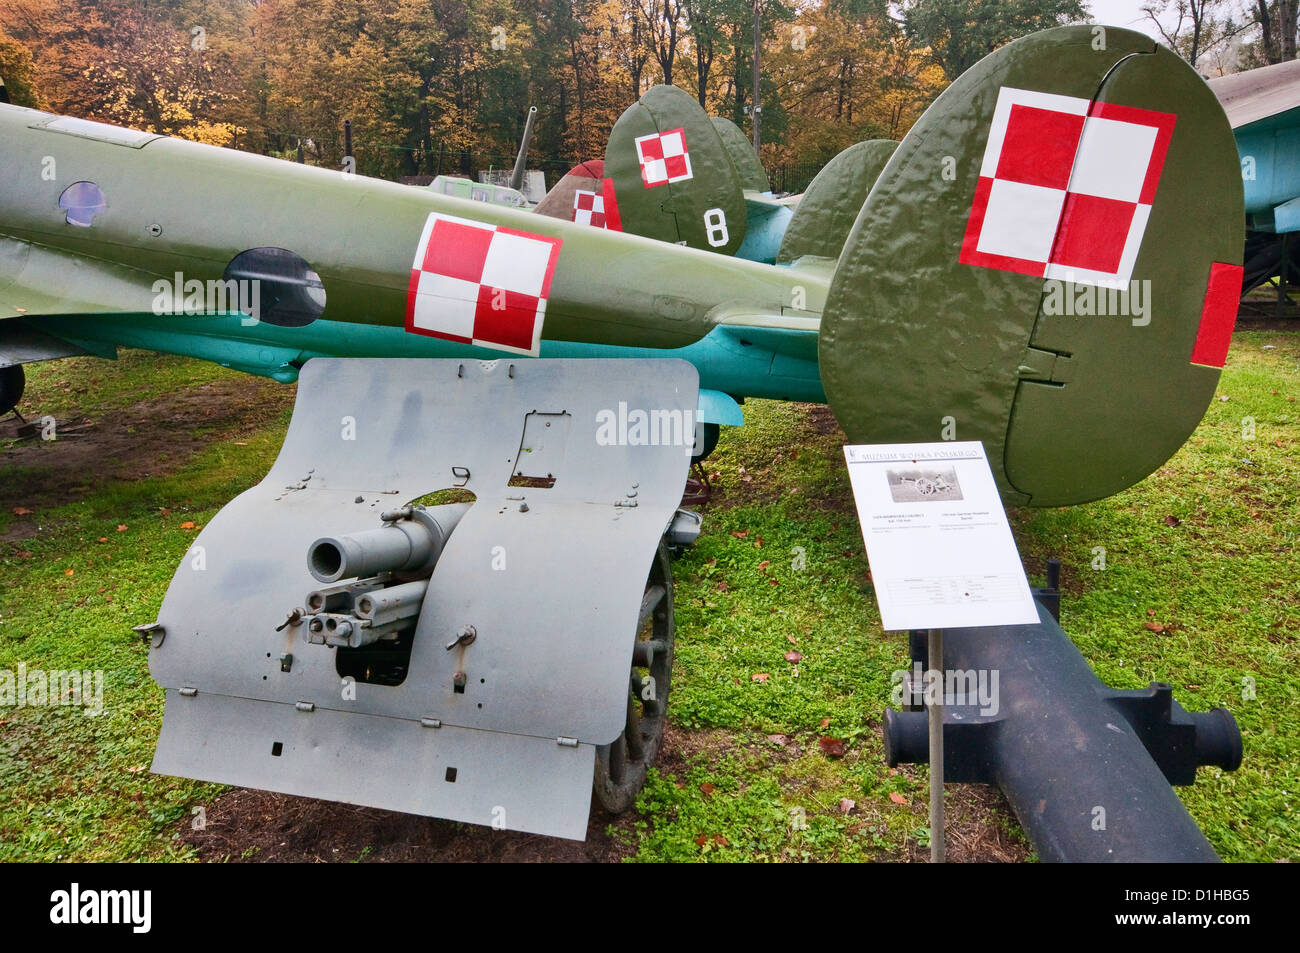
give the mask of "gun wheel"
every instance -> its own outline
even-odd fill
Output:
[[[596,747],[594,793],[601,805],[612,813],[621,813],[632,806],[659,751],[663,736],[672,669],[674,645],[673,582],[667,546],[660,542],[645,588],[634,647],[629,687],[627,717],[623,733],[611,744]]]

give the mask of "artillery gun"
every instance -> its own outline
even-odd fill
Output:
[[[611,812],[630,807],[662,742],[675,639],[669,546],[690,543],[699,532],[698,516],[677,511],[694,445],[698,375],[683,361],[503,361],[316,359],[304,366],[295,411],[280,455],[265,481],[236,498],[206,526],[178,570],[154,624],[149,626],[151,674],[166,690],[166,708],[153,771],[578,839],[586,834],[591,793]],[[596,423],[623,406],[659,424],[608,437]]]

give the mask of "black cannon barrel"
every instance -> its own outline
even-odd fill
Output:
[[[996,685],[995,703],[960,697],[944,708],[945,780],[996,784],[1003,791],[1042,861],[1211,862],[1220,859],[1169,785],[1191,783],[1197,766],[1212,764],[1232,771],[1241,764],[1241,734],[1231,714],[1221,708],[1202,714],[1187,713],[1173,698],[1170,686],[1159,683],[1140,691],[1115,691],[1102,684],[1047,608],[1039,604],[1040,623],[1032,625],[944,630],[944,670],[968,674],[957,683],[964,687],[983,672],[986,685]],[[927,762],[927,711],[888,711],[884,728],[886,757],[890,765]],[[913,639],[913,657],[925,668],[924,641]]]

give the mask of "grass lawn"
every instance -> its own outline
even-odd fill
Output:
[[[753,400],[743,429],[726,430],[710,464],[723,490],[707,508],[703,537],[676,565],[678,655],[672,691],[669,747],[634,811],[601,831],[617,856],[640,860],[899,860],[922,856],[928,844],[925,767],[888,770],[883,761],[880,726],[894,670],[908,665],[905,637],[881,633],[834,419],[822,408]],[[197,850],[181,834],[194,809],[210,806],[227,788],[148,774],[162,713],[162,692],[148,676],[146,649],[129,628],[153,620],[167,585],[196,532],[228,499],[266,474],[287,424],[291,390],[197,362],[127,350],[117,364],[81,358],[30,368],[25,413],[91,421],[118,434],[103,458],[70,456],[77,435],[48,445],[0,447],[0,669],[103,669],[105,711],[93,718],[72,707],[8,707],[0,716],[0,860],[189,859]],[[1245,762],[1237,773],[1206,769],[1179,795],[1226,861],[1300,859],[1300,651],[1300,460],[1300,334],[1237,333],[1218,395],[1193,438],[1168,464],[1137,487],[1108,500],[1066,509],[1012,513],[1016,536],[1032,578],[1052,555],[1065,562],[1063,624],[1105,682],[1124,689],[1167,680],[1188,710],[1228,706],[1245,735]],[[985,788],[950,786],[950,854],[981,859],[1021,859],[1033,856],[1004,802]],[[168,402],[180,393],[213,395],[176,411]],[[213,403],[240,411],[207,416]]]

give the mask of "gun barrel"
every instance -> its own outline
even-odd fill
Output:
[[[399,585],[375,590],[362,596],[356,600],[353,611],[357,617],[369,620],[376,625],[380,625],[406,618],[418,614],[428,587],[428,580],[423,579]]]
[[[530,106],[526,121],[525,127],[515,165],[512,171],[510,182],[510,187],[517,191],[521,190],[527,163],[527,156],[533,132],[534,123],[537,111],[536,106]]]
[[[394,519],[383,527],[357,533],[323,537],[313,542],[308,551],[308,567],[313,576],[322,583],[333,583],[342,579],[370,577],[384,572],[429,570],[435,564],[451,531],[468,510],[470,504],[446,504],[441,506],[411,510],[411,519]]]

